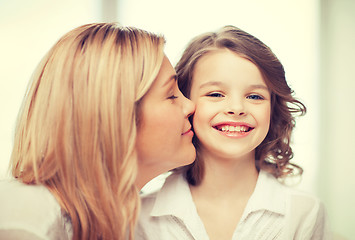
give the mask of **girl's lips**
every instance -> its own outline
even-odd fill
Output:
[[[219,128],[223,126],[231,126],[235,127],[240,126],[245,126],[249,128],[254,128],[251,124],[244,122],[221,122],[212,126],[215,128]]]
[[[249,132],[245,132],[231,131],[232,132],[228,131],[221,131],[217,129],[216,129],[218,133],[224,136],[230,137],[233,138],[240,138],[248,136],[251,132],[253,130],[247,131]]]
[[[253,125],[243,122],[224,122],[214,125],[213,128],[215,129],[221,134],[224,136],[232,137],[235,138],[239,138],[244,137],[250,134],[250,132],[255,128],[251,126]]]

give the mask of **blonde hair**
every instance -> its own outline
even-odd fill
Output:
[[[34,74],[19,114],[15,136],[14,146],[11,158],[13,176],[28,184],[43,184],[54,194],[64,211],[70,218],[73,228],[73,239],[124,239],[129,235],[131,240],[139,208],[138,192],[134,185],[137,172],[137,159],[135,147],[137,127],[138,111],[137,106],[156,78],[163,60],[164,37],[131,27],[121,27],[113,23],[98,23],[81,26],[64,35],[52,48],[41,62]]]

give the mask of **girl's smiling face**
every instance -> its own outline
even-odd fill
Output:
[[[190,98],[196,105],[196,111],[194,115],[193,122],[194,131],[200,142],[200,147],[202,152],[207,152],[213,156],[225,158],[238,158],[246,156],[254,157],[255,149],[264,139],[268,132],[270,123],[271,105],[270,92],[258,68],[250,61],[226,49],[221,49],[208,53],[199,59],[194,69],[191,89]]]
[[[137,130],[137,143],[136,143],[138,155],[139,165],[151,173],[155,173],[155,176],[162,173],[177,167],[189,164],[195,160],[195,149],[192,143],[193,133],[191,129],[191,125],[188,118],[195,111],[195,104],[183,96],[179,89],[177,84],[176,73],[167,57],[164,57],[160,72],[149,90],[140,103],[139,122]]]

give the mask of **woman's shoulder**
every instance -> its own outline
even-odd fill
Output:
[[[41,185],[30,185],[22,183],[16,180],[2,180],[0,183],[0,192],[1,196],[0,201],[0,231],[26,231],[43,238],[48,238],[48,234],[53,231],[57,232],[58,228],[62,229],[64,225],[64,219],[61,212],[61,207],[55,198],[45,186]]]
[[[11,179],[0,181],[0,194],[1,192],[0,207],[2,208],[11,209],[19,212],[21,210],[27,213],[34,212],[35,210],[37,216],[42,212],[48,210],[48,208],[56,209],[60,209],[59,205],[54,197],[46,187],[42,185],[34,185],[26,184],[16,180]]]

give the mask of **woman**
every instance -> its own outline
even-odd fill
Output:
[[[0,238],[22,239],[26,237],[34,239],[116,239],[133,238],[133,230],[139,209],[138,189],[154,177],[173,168],[191,163],[195,157],[195,150],[191,141],[193,136],[188,118],[194,112],[194,105],[182,95],[178,88],[175,72],[163,51],[164,38],[136,28],[121,27],[115,24],[100,23],[81,26],[64,35],[54,46],[44,58],[36,70],[19,115],[12,155],[12,175],[18,180],[0,183],[1,196],[0,205]]]

